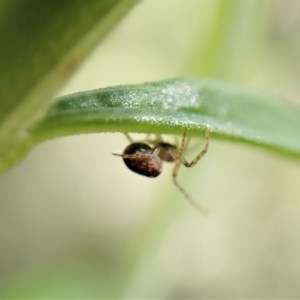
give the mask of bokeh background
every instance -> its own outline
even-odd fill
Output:
[[[190,194],[210,211],[209,217],[199,214],[174,187],[171,180],[172,165],[165,165],[163,174],[156,179],[144,178],[128,170],[120,159],[111,155],[112,152],[122,152],[128,142],[122,133],[104,133],[67,137],[44,142],[33,149],[20,164],[4,174],[0,179],[0,299],[7,299],[99,299],[103,298],[126,299],[160,298],[164,299],[205,298],[300,298],[300,165],[298,161],[247,145],[230,143],[212,139],[208,153],[193,169],[180,169],[179,179]],[[211,77],[272,91],[300,106],[300,1],[294,0],[144,0],[131,11],[94,51],[59,95],[113,85],[145,82],[181,76]],[[187,154],[190,159],[202,146],[203,138],[194,139],[193,151]]]

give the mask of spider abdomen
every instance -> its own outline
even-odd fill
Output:
[[[144,176],[152,178],[159,176],[162,171],[162,163],[161,159],[157,155],[153,155],[154,150],[148,145],[144,143],[131,143],[124,151],[123,156],[123,160],[127,167],[134,172]]]

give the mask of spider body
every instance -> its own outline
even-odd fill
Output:
[[[157,151],[158,155],[161,159],[162,160],[168,162],[174,162],[176,159],[176,155],[178,151],[178,148],[174,145],[168,143],[162,142],[160,142],[156,145],[155,150]]]
[[[187,145],[186,133],[184,132],[180,147],[162,141],[161,135],[158,135],[156,141],[146,140],[147,143],[139,142],[133,142],[129,135],[125,134],[130,143],[124,150],[123,154],[113,153],[113,155],[121,157],[128,168],[134,172],[147,177],[153,178],[159,176],[162,171],[162,161],[170,162],[174,162],[175,164],[172,174],[172,178],[175,185],[183,194],[190,203],[199,210],[203,212],[207,212],[206,209],[194,201],[181,185],[177,182],[177,174],[181,164],[189,168],[196,164],[208,150],[209,142],[209,131],[207,127],[205,134],[205,143],[204,147],[201,151],[191,162],[187,162],[183,155]]]

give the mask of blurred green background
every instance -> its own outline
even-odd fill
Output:
[[[300,167],[299,162],[248,146],[211,140],[209,152],[194,169],[180,169],[179,179],[190,194],[211,212],[208,217],[199,214],[174,187],[171,180],[172,165],[165,164],[163,173],[158,179],[148,179],[130,172],[119,158],[112,156],[111,152],[122,152],[127,145],[127,139],[121,134],[92,134],[58,139],[42,143],[31,151],[24,161],[3,175],[0,180],[0,299],[28,298],[33,299],[69,299],[115,298],[126,299],[151,298],[300,298]],[[133,8],[88,58],[59,95],[113,85],[139,83],[181,76],[206,76],[270,90],[299,105],[300,85],[300,2],[296,0],[145,0]],[[194,139],[196,153],[203,140]],[[192,150],[188,158],[194,157]]]

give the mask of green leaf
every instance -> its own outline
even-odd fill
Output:
[[[3,159],[13,162],[16,157],[15,150],[27,140],[26,129],[39,115],[41,108],[45,107],[47,102],[67,80],[74,72],[83,60],[99,42],[138,0],[69,0],[59,1],[53,0],[49,1],[21,0],[1,0],[0,5],[0,34],[1,38],[0,49],[0,168],[2,171]]]
[[[101,132],[131,132],[148,133],[181,134],[186,130],[190,136],[203,136],[203,132],[208,126],[212,137],[249,143],[300,158],[300,111],[291,106],[278,96],[265,92],[209,79],[182,78],[137,85],[131,85],[112,87],[73,94],[62,97],[55,103],[41,119],[29,128],[26,133],[26,138],[21,141],[15,152],[15,156],[20,156],[38,142],[55,137],[84,133]],[[5,169],[8,165],[2,162],[1,169]]]

